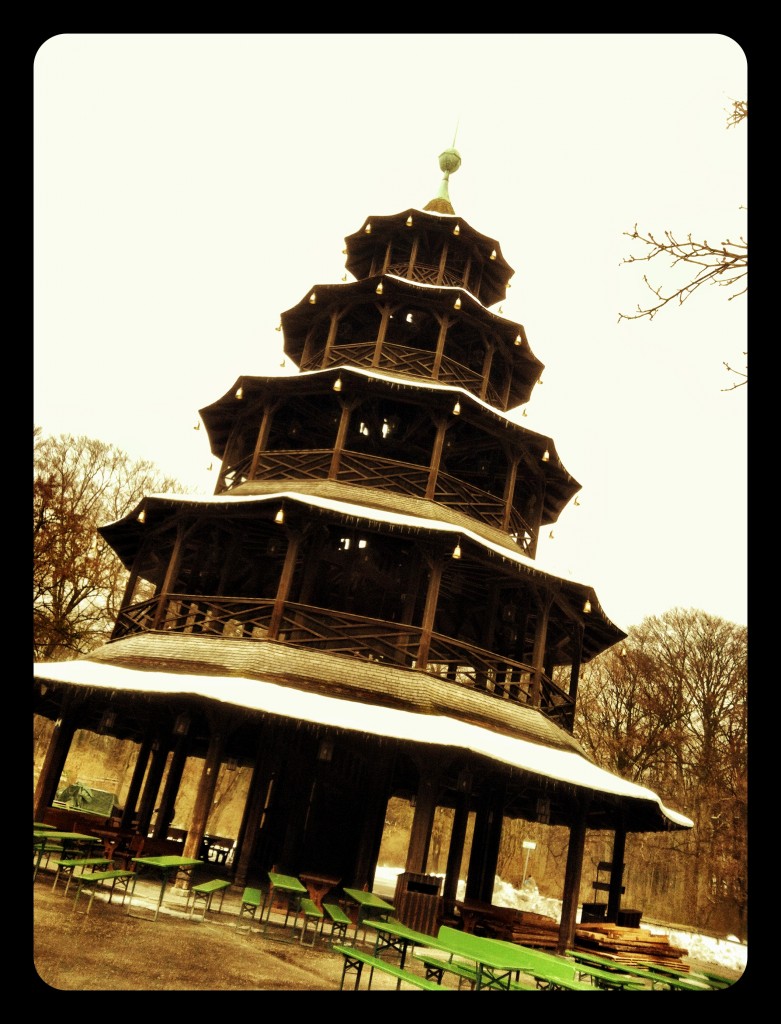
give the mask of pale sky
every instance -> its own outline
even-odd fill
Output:
[[[607,614],[623,629],[676,607],[700,609],[739,624],[747,623],[747,392],[722,365],[745,366],[748,302],[712,285],[649,321],[618,322],[618,315],[648,301],[642,271],[657,285],[674,280],[668,262],[621,266],[623,257],[645,252],[623,234],[634,227],[719,242],[747,235],[747,123],[727,129],[732,100],[747,100],[747,58],[736,41],[720,34],[62,34],[43,43],[34,63],[34,422],[48,434],[87,434],[147,460],[199,493],[212,493],[217,475],[197,411],[223,395],[240,375],[284,374],[280,315],[320,283],[339,283],[344,272],[344,239],[371,217],[426,205],[440,186],[438,154],[455,142],[463,163],[449,181],[454,211],[479,232],[497,239],[515,273],[502,314],[524,325],[533,352],[546,366],[522,424],[553,437],[564,466],[582,485],[579,508],[571,504],[538,546],[538,566],[593,586]]]

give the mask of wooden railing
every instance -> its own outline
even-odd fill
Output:
[[[425,379],[452,386],[460,386],[480,398],[483,381],[482,374],[443,354],[437,376],[434,378],[435,352],[435,338],[429,350],[387,342],[383,343],[379,366],[373,365],[376,345],[374,341],[344,344],[336,343],[330,351],[329,365],[350,365],[394,372],[408,376]],[[484,400],[495,407],[504,408],[503,400],[498,390],[489,380]],[[318,352],[301,362],[300,371],[323,369],[322,353]]]
[[[428,468],[368,454],[345,450],[341,456],[337,481],[423,498],[425,495],[429,473]],[[463,513],[497,529],[502,529],[505,508],[503,499],[441,470],[437,476],[434,501]],[[333,452],[325,448],[305,451],[294,450],[265,452],[260,455],[253,480],[300,479],[327,480]],[[523,551],[528,552],[533,544],[533,529],[513,507],[506,532],[513,536]],[[250,480],[251,455],[223,471],[220,479],[225,490]]]
[[[285,603],[280,628],[276,637],[269,636],[274,600],[170,594],[122,608],[111,640],[149,631],[167,631],[235,639],[259,641],[270,640],[302,649],[312,649],[347,655],[364,660],[419,670],[428,675],[514,703],[533,706],[533,667],[436,632],[431,638],[427,663],[418,665],[417,654],[422,634],[421,628],[291,602]],[[540,711],[571,731],[575,704],[545,673],[540,673]]]

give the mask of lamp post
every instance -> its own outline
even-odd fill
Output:
[[[536,848],[536,842],[528,840],[522,841],[522,846],[525,851],[524,869],[523,870],[522,887],[525,882],[527,875],[527,871],[530,852]]]

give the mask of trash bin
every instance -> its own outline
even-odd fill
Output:
[[[604,922],[608,904],[595,902],[593,903],[584,902],[582,905],[581,918],[581,923],[589,923]]]
[[[403,872],[398,875],[396,885],[394,900],[394,916],[404,924],[413,929],[428,935],[436,936],[443,909],[443,900],[440,894],[441,879],[437,876],[410,872]]]
[[[632,909],[620,909],[617,914],[617,919],[616,923],[620,927],[635,928],[639,928],[642,917],[642,910]]]

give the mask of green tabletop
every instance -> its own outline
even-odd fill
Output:
[[[274,888],[288,892],[295,893],[309,893],[306,887],[297,877],[269,871],[268,876],[271,883]]]
[[[408,948],[418,946],[441,950],[442,948],[435,938],[411,928],[394,918],[386,919],[368,919],[363,921],[364,928],[370,927],[376,930],[377,934],[373,954],[379,958],[383,950],[391,949],[399,953],[399,967],[404,968]]]
[[[189,875],[195,867],[204,863],[201,859],[172,855],[162,855],[132,858],[132,862],[140,866],[156,869],[160,872],[161,884],[158,901],[153,920],[157,920],[167,884],[170,876],[182,870]],[[134,877],[131,892],[129,896],[127,913],[130,914],[136,883],[136,877]]]
[[[363,908],[373,909],[385,911],[392,911],[395,909],[393,905],[389,903],[376,894],[359,889],[347,888],[343,888],[343,892],[351,899]]]

